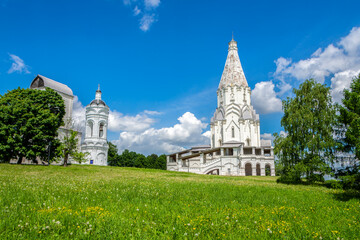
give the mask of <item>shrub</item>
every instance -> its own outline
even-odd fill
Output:
[[[324,185],[328,188],[337,189],[341,189],[343,188],[342,183],[341,181],[335,180],[328,180],[324,182]]]

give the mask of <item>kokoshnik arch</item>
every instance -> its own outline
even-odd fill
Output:
[[[232,39],[229,43],[228,54],[223,72],[217,92],[217,107],[210,124],[211,128],[211,146],[199,146],[186,150],[168,155],[167,158],[167,170],[176,171],[189,172],[201,174],[209,174],[243,176],[255,175],[262,176],[269,175],[274,176],[275,172],[273,148],[271,145],[271,140],[260,140],[260,120],[258,115],[251,104],[251,91],[244,74],[238,54],[237,42]]]

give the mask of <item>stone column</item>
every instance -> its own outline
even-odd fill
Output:
[[[252,147],[252,155],[255,155],[255,147]]]
[[[220,149],[221,155],[222,156],[224,156],[224,149],[222,148]]]
[[[166,156],[167,162],[168,164],[170,161],[170,156]]]
[[[206,156],[204,153],[201,153],[200,156],[200,162],[201,164],[205,164],[206,160],[205,162]]]

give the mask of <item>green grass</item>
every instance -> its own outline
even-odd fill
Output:
[[[0,164],[0,239],[167,239],[287,239],[358,239],[360,235],[360,199],[354,195],[347,195],[341,190],[333,190],[318,186],[289,185],[277,184],[275,177],[230,177],[199,175],[164,171],[127,168],[87,166],[71,166],[67,168],[56,166],[24,166]]]

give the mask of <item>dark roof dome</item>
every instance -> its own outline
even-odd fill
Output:
[[[96,105],[94,104],[99,105],[107,106],[105,102],[103,100],[99,99],[93,99],[95,100],[91,101],[90,105]]]

